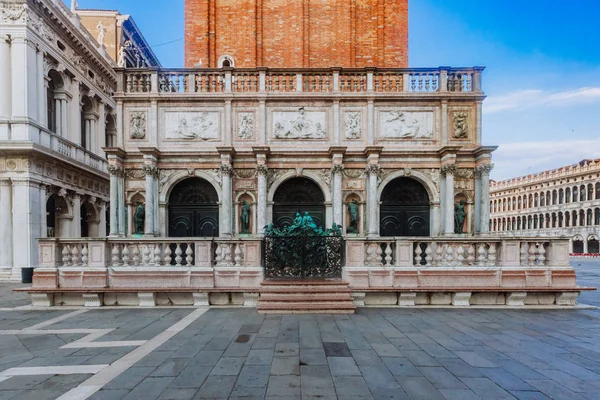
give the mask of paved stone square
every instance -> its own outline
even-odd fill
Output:
[[[30,310],[21,295],[11,295],[9,286],[1,285],[0,294],[0,399],[301,399],[569,399],[598,399],[600,392],[600,310],[580,310],[386,309],[362,308],[354,315],[259,315],[253,309],[231,308],[214,309],[174,308],[136,309],[132,308]],[[600,283],[600,261],[574,261],[580,276],[579,285],[591,286]],[[581,303],[600,305],[600,296],[595,292],[581,295]]]

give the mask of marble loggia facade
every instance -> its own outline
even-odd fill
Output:
[[[78,14],[59,0],[0,1],[0,137],[0,279],[21,280],[20,268],[38,266],[38,238],[55,237],[106,237],[109,184],[108,164],[102,147],[116,145],[117,123],[117,107],[113,97],[117,87],[116,62],[107,55],[103,45],[81,25]]]
[[[574,254],[600,254],[599,240],[600,218],[600,160],[585,159],[575,164],[539,173],[497,182],[492,181],[490,187],[490,221],[491,231],[505,236],[538,235],[549,237],[563,237],[569,239],[570,252]]]

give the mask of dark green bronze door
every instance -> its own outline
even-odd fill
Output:
[[[381,196],[380,219],[380,236],[430,236],[430,212],[429,197],[427,192],[423,186],[417,181],[413,179],[401,177],[393,180],[387,184],[383,191]]]
[[[212,185],[205,180],[198,178],[189,178],[179,183],[173,190],[169,198],[169,220],[168,233],[170,237],[215,237],[219,235],[219,223],[218,194]]]
[[[305,178],[293,178],[281,184],[274,195],[273,218],[273,222],[278,228],[283,228],[293,224],[296,214],[299,213],[303,215],[308,212],[317,226],[325,227],[325,207],[324,203],[325,199],[320,187],[312,180]]]

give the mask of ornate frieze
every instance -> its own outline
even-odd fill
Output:
[[[220,113],[216,111],[190,112],[181,112],[165,112],[166,139],[201,140],[218,140],[220,135]]]
[[[145,139],[147,132],[147,112],[143,111],[132,111],[129,116],[130,126],[130,139]]]
[[[469,113],[465,111],[457,111],[453,113],[453,132],[452,134],[454,139],[468,139],[469,135],[469,125],[468,121]]]
[[[326,112],[322,111],[307,111],[302,107],[297,111],[279,111],[273,113],[273,136],[278,139],[324,139],[326,136]]]
[[[28,19],[31,14],[28,8],[28,4],[16,4],[6,3],[2,2],[4,3],[0,3],[0,22],[8,24],[23,24],[27,23]]]
[[[235,169],[234,172],[235,177],[245,179],[253,178],[256,174],[256,170],[254,169]]]
[[[252,139],[254,130],[254,112],[239,112],[238,115],[238,137],[241,139]]]
[[[354,179],[363,177],[365,174],[365,170],[359,169],[344,169],[344,175],[349,178],[354,178]]]
[[[344,113],[344,117],[345,135],[346,139],[351,140],[356,139],[360,139],[362,130],[361,128],[362,124],[361,117],[361,111],[348,111]]]
[[[433,139],[433,112],[419,112],[390,111],[380,112],[380,139]]]

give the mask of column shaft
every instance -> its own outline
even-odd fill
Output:
[[[368,186],[368,198],[367,202],[368,214],[368,237],[378,237],[379,233],[378,208],[377,193],[378,173],[378,169],[372,169],[369,171]]]
[[[482,173],[481,178],[481,205],[480,212],[481,210],[480,232],[483,233],[489,233],[490,229],[490,208],[489,201],[490,197],[489,178],[489,170],[485,169]]]
[[[12,207],[12,193],[11,182],[8,180],[0,180],[0,262],[0,267],[12,267],[13,261],[13,250],[12,246],[13,238]]]
[[[37,240],[40,236],[41,221],[40,210],[40,197],[39,185],[30,181],[19,181],[17,182],[13,180],[12,195],[13,248],[13,276],[18,276],[20,272],[20,267],[36,267],[38,258]]]
[[[118,217],[118,232],[119,236],[127,236],[126,227],[126,215],[125,210],[126,204],[125,204],[124,181],[124,177],[119,176],[118,179],[117,203]]]
[[[118,177],[115,173],[111,173],[110,178],[110,231],[109,236],[118,236],[119,232],[118,217]]]
[[[61,100],[61,136],[66,137],[64,138],[69,138],[69,133],[68,120],[67,116],[68,114],[67,110],[68,104],[66,99],[62,99],[64,100]]]
[[[81,215],[81,195],[76,193],[73,197],[73,217],[71,230],[71,234],[73,238],[81,238],[81,227],[82,217],[87,219],[87,215]]]
[[[2,82],[3,88],[0,92],[0,121],[6,119],[10,119],[11,115],[11,105],[12,101],[11,96],[12,96],[11,89],[11,67],[10,46],[3,34],[0,38],[0,82]]]
[[[62,103],[60,99],[54,99],[55,103],[55,113],[54,118],[55,122],[54,131],[57,135],[62,136],[62,111],[61,109]]]
[[[341,170],[336,170],[334,167],[333,178],[333,219],[334,223],[338,225],[343,226],[343,210],[342,187],[342,174]]]
[[[150,170],[146,170],[146,193],[145,216],[145,229],[144,231],[145,235],[152,236],[154,235],[154,205],[155,201],[154,196],[155,195],[154,190],[154,176]]]
[[[258,169],[258,183],[257,187],[258,191],[257,196],[257,227],[256,231],[259,235],[264,233],[264,228],[267,224],[266,220],[267,208],[267,171],[266,167],[262,170]]]
[[[454,234],[454,176],[453,172],[449,171],[446,174],[446,194],[445,201],[446,205],[445,209],[446,213],[445,218],[445,234]]]
[[[223,165],[221,169],[222,173],[222,200],[221,204],[222,208],[222,219],[220,236],[226,237],[230,237],[232,234],[232,224],[231,220],[232,208],[232,199],[231,176],[232,171],[231,166],[227,165]]]

